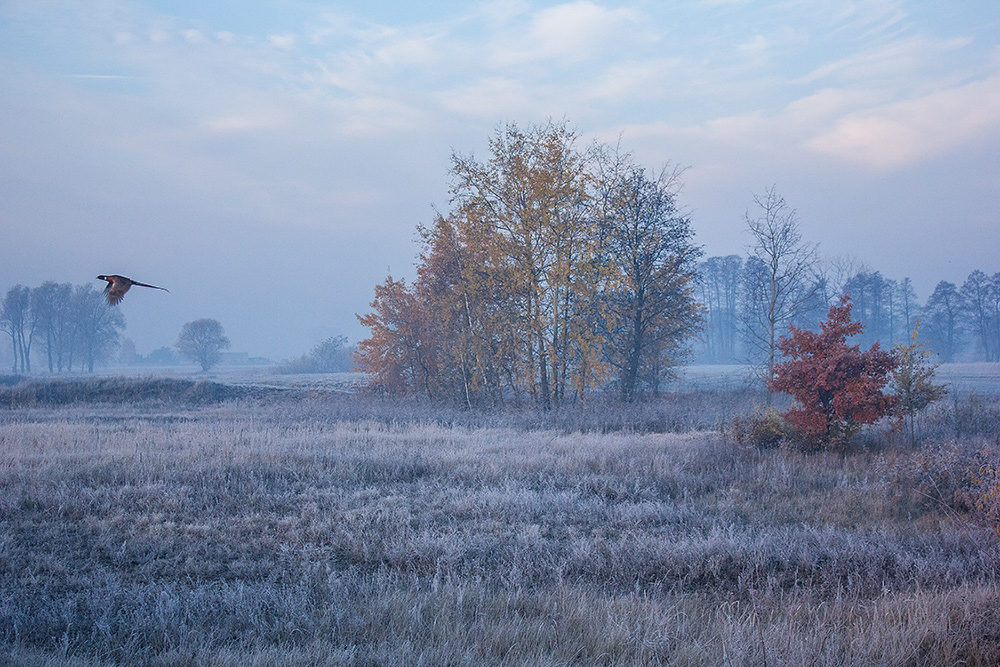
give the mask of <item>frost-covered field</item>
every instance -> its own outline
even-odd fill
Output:
[[[943,364],[937,368],[937,381],[949,383],[950,388],[962,393],[973,391],[984,394],[1000,394],[1000,363],[976,362],[978,363],[963,363]]]
[[[366,378],[362,373],[345,373],[287,374],[278,372],[276,366],[218,366],[205,373],[195,366],[166,367],[162,366],[133,366],[105,368],[97,374],[112,377],[126,376],[135,377],[166,377],[200,379],[244,386],[261,386],[279,388],[295,388],[320,391],[349,392],[356,391]],[[746,365],[699,365],[682,366],[678,372],[678,379],[667,386],[667,390],[727,390],[736,389],[758,382],[754,367]],[[972,390],[982,393],[1000,393],[1000,363],[965,363],[943,364],[938,367],[937,375],[940,381],[948,383],[962,394]]]
[[[738,449],[711,429],[677,433],[603,432],[612,418],[587,434],[565,427],[461,425],[434,412],[408,419],[397,405],[368,405],[361,396],[303,394],[193,405],[162,397],[127,405],[81,403],[0,410],[0,662],[39,665],[183,664],[216,665],[861,665],[997,664],[1000,660],[1000,538],[975,518],[930,492],[928,461],[950,461],[955,444],[912,452],[892,446],[843,456]],[[962,445],[975,450],[994,437],[980,434]],[[719,392],[711,401],[740,403],[741,395]]]
[[[962,394],[972,391],[985,394],[1000,394],[1000,363],[977,362],[975,363],[958,363],[942,364],[937,368],[936,377],[939,382],[948,383],[951,388]],[[684,367],[680,370],[680,381],[675,385],[681,388],[737,388],[748,382],[753,382],[755,377],[753,367],[744,365],[692,365]]]

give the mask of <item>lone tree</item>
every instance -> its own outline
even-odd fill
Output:
[[[863,324],[851,320],[851,305],[849,296],[843,296],[839,305],[832,306],[818,333],[789,326],[790,336],[782,336],[777,346],[788,360],[775,366],[775,375],[770,384],[772,390],[791,394],[799,405],[784,414],[785,420],[797,428],[810,440],[815,440],[821,446],[846,443],[855,436],[862,425],[873,423],[890,412],[895,405],[896,397],[882,392],[899,361],[895,354],[882,350],[877,342],[863,353],[857,345],[849,346],[846,341],[863,330]]]
[[[222,326],[216,319],[200,319],[184,324],[180,333],[176,345],[182,356],[200,364],[203,372],[214,366],[220,360],[222,351],[230,347],[230,340],[225,336]]]
[[[811,279],[816,261],[816,246],[802,240],[796,212],[787,205],[784,198],[771,186],[762,196],[754,195],[754,202],[759,212],[755,218],[747,211],[745,221],[753,240],[745,270],[745,291],[744,327],[747,343],[763,356],[765,365],[764,378],[770,386],[775,376],[779,331],[812,306],[815,291]]]

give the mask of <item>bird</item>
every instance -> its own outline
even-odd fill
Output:
[[[127,292],[133,285],[162,290],[170,292],[165,288],[139,282],[120,275],[99,275],[96,279],[108,281],[108,283],[103,292],[109,305],[114,306],[121,302]]]

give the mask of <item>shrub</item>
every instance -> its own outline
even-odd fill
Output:
[[[851,320],[851,305],[849,297],[844,296],[839,306],[832,306],[818,333],[789,326],[790,336],[780,338],[779,347],[788,360],[776,366],[774,379],[770,383],[771,389],[792,395],[799,406],[784,413],[784,418],[804,435],[810,444],[843,446],[850,442],[864,424],[871,424],[888,414],[894,406],[895,397],[882,392],[898,362],[896,355],[881,349],[877,342],[863,353],[857,345],[851,346],[846,343],[848,338],[863,331],[863,324]]]
[[[0,407],[16,408],[38,406],[53,406],[91,403],[95,404],[168,403],[187,405],[201,405],[254,397],[275,396],[280,390],[246,387],[206,381],[197,381],[169,378],[152,378],[107,377],[82,379],[30,380],[11,387],[0,387]]]
[[[757,406],[750,415],[735,415],[729,425],[729,430],[738,445],[743,446],[751,446],[763,449],[773,448],[779,446],[785,438],[787,433],[787,427],[781,415],[772,407]]]
[[[929,509],[941,510],[948,514],[970,520],[977,511],[978,499],[982,493],[978,480],[988,478],[983,471],[987,453],[984,449],[977,450],[967,444],[946,443],[928,447],[918,453],[902,458],[893,467],[889,475],[891,496],[900,511],[906,514],[925,511]]]
[[[919,322],[912,332],[911,341],[907,346],[899,342],[894,349],[899,363],[893,374],[892,385],[898,399],[897,412],[899,431],[906,425],[909,435],[910,446],[916,445],[916,415],[941,398],[947,393],[946,385],[934,383],[937,365],[928,362],[931,353],[917,339],[919,328]]]
[[[293,374],[330,373],[338,373],[349,372],[352,368],[352,348],[348,346],[348,339],[343,336],[333,336],[319,343],[307,354],[284,364],[277,369],[278,373]]]
[[[971,479],[974,489],[973,496],[976,509],[982,519],[1000,536],[1000,462],[988,450],[984,450],[981,456],[985,460],[972,474]]]

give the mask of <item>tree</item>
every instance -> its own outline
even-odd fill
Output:
[[[62,371],[70,359],[73,341],[71,309],[72,293],[72,285],[68,283],[59,284],[52,281],[47,281],[40,286],[32,289],[30,297],[30,308],[41,343],[45,351],[49,372]]]
[[[641,382],[657,392],[660,383],[678,363],[683,351],[683,343],[701,327],[700,308],[694,298],[696,260],[702,251],[692,243],[693,232],[689,217],[680,212],[676,199],[681,171],[664,169],[656,179],[650,179],[643,168],[617,160],[601,173],[599,189],[601,203],[598,255],[604,259],[599,300],[601,329],[605,334],[602,349],[609,364],[618,371],[618,381],[621,397],[625,402],[633,400]]]
[[[206,371],[219,362],[221,358],[222,351],[230,347],[230,340],[225,336],[222,326],[216,319],[200,319],[184,324],[175,345],[178,349],[182,356],[201,365],[202,371]]]
[[[80,361],[81,367],[86,366],[87,372],[93,372],[95,362],[109,360],[120,342],[121,332],[125,327],[125,319],[121,311],[108,305],[101,291],[97,290],[90,284],[75,287],[73,294],[74,346],[81,356]]]
[[[959,347],[961,334],[961,298],[957,286],[953,283],[945,281],[940,281],[929,298],[924,309],[924,322],[930,346],[941,358],[944,362],[949,363],[954,361]]]
[[[433,317],[434,325],[430,330],[436,337],[441,359],[440,382],[448,394],[467,407],[475,405],[498,405],[504,402],[504,384],[517,402],[527,375],[518,363],[526,347],[518,318],[522,301],[517,274],[506,253],[497,248],[499,238],[489,225],[483,225],[473,211],[461,210],[448,216],[438,215],[432,227],[419,229],[424,243],[416,288],[417,297]]]
[[[571,370],[585,374],[597,364],[596,349],[581,335],[579,313],[596,281],[593,274],[593,220],[586,215],[590,197],[587,155],[576,148],[577,135],[567,124],[550,121],[542,125],[532,125],[523,131],[513,122],[497,130],[490,142],[491,158],[483,164],[470,157],[453,156],[453,201],[459,206],[458,215],[484,227],[482,237],[487,239],[499,265],[509,267],[516,282],[519,311],[514,321],[526,351],[529,389],[536,403],[546,409],[566,399]]]
[[[11,336],[13,356],[13,372],[31,373],[30,353],[34,332],[34,321],[31,316],[30,303],[30,289],[20,284],[9,289],[0,308],[0,330],[7,332]]]
[[[345,336],[332,336],[320,342],[311,350],[310,355],[315,363],[316,372],[325,373],[333,373],[350,371],[351,365],[351,356],[347,345],[348,341]]]
[[[765,369],[763,374],[770,388],[774,378],[778,347],[779,332],[802,312],[808,309],[813,296],[812,271],[816,261],[816,247],[802,240],[796,213],[771,186],[762,196],[754,195],[754,202],[759,212],[755,218],[747,211],[745,221],[753,240],[745,274],[744,332],[749,346],[757,351],[763,358]]]
[[[437,362],[434,347],[428,343],[431,337],[425,334],[427,313],[420,305],[413,290],[402,280],[394,280],[390,275],[383,284],[375,286],[375,299],[370,303],[374,312],[358,317],[360,323],[370,329],[372,336],[360,342],[356,354],[356,363],[359,370],[372,375],[372,387],[391,394],[403,394],[413,390],[422,391],[433,397],[436,389]]]
[[[947,393],[946,385],[940,385],[933,382],[937,365],[929,363],[928,358],[931,354],[918,339],[919,322],[914,327],[909,345],[897,343],[894,349],[898,360],[898,365],[893,373],[892,386],[898,399],[898,416],[908,427],[911,447],[915,444],[915,416]]]
[[[818,333],[789,326],[789,336],[782,336],[778,344],[779,349],[788,360],[776,365],[774,378],[770,383],[772,390],[791,394],[798,405],[784,414],[785,419],[810,439],[814,439],[823,446],[848,442],[864,424],[873,423],[890,412],[895,405],[895,398],[882,392],[898,362],[896,355],[881,349],[877,342],[863,353],[857,345],[849,346],[846,341],[863,330],[863,325],[851,320],[851,301],[846,295],[839,304],[831,307],[826,321],[822,322]]]
[[[655,389],[684,355],[684,341],[698,327],[700,310],[693,297],[694,263],[700,251],[692,245],[690,221],[676,207],[676,173],[653,179],[627,157],[595,145],[584,151],[577,147],[577,135],[564,124],[551,122],[523,129],[511,123],[498,129],[490,142],[490,157],[486,162],[454,155],[452,170],[452,211],[419,230],[423,247],[412,284],[391,279],[376,287],[371,313],[358,317],[372,332],[357,351],[358,368],[372,374],[372,385],[391,392],[420,392],[470,407],[498,404],[527,395],[543,410],[584,397],[588,391],[606,386],[614,370],[625,398],[633,397],[639,387]]]
[[[998,319],[997,305],[1000,300],[996,292],[1000,287],[995,279],[991,279],[982,270],[974,270],[968,277],[960,290],[961,306],[965,319],[983,358],[987,361],[1000,361],[1000,343],[997,339]]]
[[[352,366],[352,354],[347,344],[347,338],[339,335],[330,337],[315,345],[309,353],[282,365],[279,372],[286,373],[336,373],[350,371]]]
[[[121,343],[119,350],[119,362],[124,365],[130,365],[138,363],[141,358],[137,352],[135,344],[133,340],[129,338],[124,338]]]
[[[740,284],[743,261],[737,254],[723,257],[711,257],[699,265],[698,282],[701,293],[702,305],[706,308],[705,359],[708,363],[734,363],[737,359],[737,347],[739,312],[738,308],[742,294]]]
[[[897,292],[895,299],[898,304],[899,318],[904,331],[909,332],[913,331],[919,321],[919,306],[916,293],[911,278],[907,277],[898,283]]]
[[[865,326],[861,341],[861,345],[868,345],[876,341],[882,341],[886,344],[898,342],[896,333],[900,328],[900,323],[908,312],[909,304],[905,303],[905,294],[903,299],[898,298],[901,294],[896,281],[884,278],[878,271],[871,271],[866,269],[858,272],[845,283],[842,293],[850,295],[852,301],[854,316]]]

